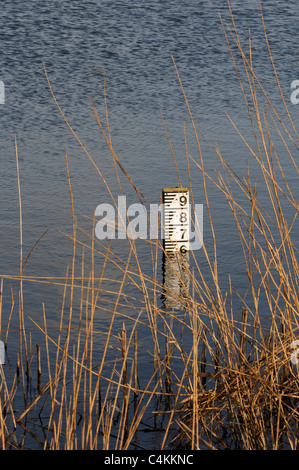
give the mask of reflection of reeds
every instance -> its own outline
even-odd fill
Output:
[[[92,236],[81,228],[75,214],[67,153],[66,162],[72,211],[73,233],[67,235],[72,243],[72,263],[64,279],[33,278],[25,275],[22,251],[19,276],[2,276],[0,298],[0,324],[3,333],[4,313],[2,307],[3,279],[19,280],[19,313],[20,347],[15,374],[0,365],[0,444],[2,449],[26,447],[27,438],[34,439],[36,448],[51,449],[125,449],[145,446],[140,436],[147,431],[159,431],[161,449],[172,446],[196,449],[261,449],[298,448],[298,367],[290,363],[291,345],[297,334],[299,304],[297,251],[292,235],[298,212],[298,205],[273,144],[270,122],[274,127],[297,174],[298,170],[291,148],[298,149],[296,129],[287,112],[294,138],[266,95],[254,71],[249,34],[249,58],[244,54],[232,15],[232,28],[222,26],[231,52],[230,38],[238,49],[249,90],[247,97],[236,58],[232,55],[251,122],[257,150],[250,146],[231,119],[258,166],[267,192],[268,202],[259,200],[257,183],[252,180],[248,163],[245,177],[239,178],[217,148],[213,148],[223,164],[223,172],[212,178],[205,170],[200,142],[178,69],[174,62],[198,146],[199,162],[189,154],[185,135],[188,174],[192,199],[191,165],[198,169],[203,178],[206,206],[209,216],[211,239],[201,248],[209,273],[200,267],[193,251],[189,253],[194,269],[184,262],[184,276],[177,270],[182,285],[181,312],[160,306],[160,298],[166,288],[157,281],[157,264],[163,248],[159,241],[149,241],[153,270],[152,277],[142,271],[135,240],[129,239],[127,258],[122,259],[114,252],[110,243],[106,246],[94,238],[94,219]],[[207,188],[207,181],[214,183],[226,199],[235,219],[245,260],[244,276],[249,280],[246,293],[235,292],[229,276],[229,292],[223,292],[220,286],[216,240]],[[32,320],[35,329],[40,331],[44,342],[31,346],[29,329],[25,329],[23,302],[25,282],[59,284],[64,288],[59,325],[55,330],[47,324],[46,306],[43,306],[43,323]],[[120,191],[121,187],[117,171],[123,171],[142,201],[147,203],[115,154],[108,129],[107,135],[92,103],[97,119],[113,157]],[[113,201],[112,193],[98,167],[63,115],[68,125],[103,181]],[[109,325],[100,329],[95,319],[104,312],[110,315]],[[21,384],[24,396],[24,408],[20,411],[15,399]],[[106,274],[110,264],[119,271],[120,279],[110,279]],[[12,305],[7,322],[6,345],[15,302],[12,288],[11,293]],[[259,106],[259,93],[266,99],[268,110],[261,113]],[[97,273],[95,260],[101,256],[101,272]],[[141,345],[144,336],[151,340],[151,347]],[[86,252],[91,253],[91,269],[86,259]],[[21,201],[20,197],[21,250],[22,242]],[[168,292],[175,299],[178,292]],[[36,383],[32,374],[36,366]],[[237,311],[234,295],[238,298]],[[84,242],[78,233],[86,237]]]

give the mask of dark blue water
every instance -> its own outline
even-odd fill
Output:
[[[57,229],[71,233],[71,209],[65,159],[65,146],[67,151],[76,211],[81,225],[91,227],[79,213],[92,217],[97,204],[111,201],[104,183],[62,117],[51,95],[45,72],[45,67],[55,95],[63,112],[115,195],[119,194],[113,159],[91,108],[90,98],[95,105],[104,128],[107,132],[102,76],[97,68],[105,72],[107,97],[112,143],[117,156],[132,179],[151,203],[159,202],[162,187],[178,185],[177,175],[161,117],[162,112],[184,184],[188,186],[184,132],[185,122],[189,153],[199,162],[198,151],[186,106],[171,57],[172,52],[179,71],[198,131],[218,145],[224,157],[241,176],[249,158],[254,176],[258,169],[253,158],[227,118],[227,111],[249,141],[253,142],[252,130],[219,17],[231,25],[228,6],[225,1],[193,0],[188,2],[151,0],[145,1],[98,1],[2,2],[0,22],[0,50],[1,56],[0,79],[5,83],[5,104],[0,105],[0,243],[1,249],[0,274],[17,274],[19,267],[19,212],[15,144],[17,140],[22,198],[24,260],[43,231],[50,229],[31,256],[24,274],[36,276],[63,276],[71,256],[71,243]],[[299,78],[298,63],[298,10],[296,1],[264,0],[262,4],[271,49],[284,95],[294,122],[298,124],[299,108],[290,103],[290,83]],[[282,111],[281,100],[266,46],[258,1],[230,2],[244,50],[248,52],[248,27],[251,32],[253,61],[256,72],[271,100]],[[243,275],[242,252],[236,246],[238,235],[225,199],[214,184],[208,184],[210,203],[214,219],[220,264],[219,271],[222,284],[227,286],[227,274],[231,273],[234,285],[242,291],[248,287]],[[57,325],[61,300],[57,293],[59,289],[38,288],[28,283],[25,312],[37,321],[42,321],[42,301],[50,305],[47,317],[51,325]],[[206,170],[211,174],[222,166],[217,155],[201,136],[201,141]],[[195,202],[205,204],[201,172],[193,164],[192,173]],[[295,196],[299,193],[295,174],[278,140],[277,145]],[[140,246],[140,261],[147,273],[152,270],[148,247]],[[130,201],[137,202],[136,195],[119,169],[124,192]],[[112,246],[118,254],[126,257],[127,243],[115,242]],[[4,280],[7,296],[7,309],[2,313],[4,325],[9,312],[9,280]],[[120,274],[111,265],[109,274],[112,279]],[[204,222],[204,236],[209,236],[208,223]],[[200,251],[196,256],[203,262]],[[236,47],[230,37],[234,52]],[[103,319],[109,321],[109,314]]]

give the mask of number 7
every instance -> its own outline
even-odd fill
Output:
[[[187,231],[187,230],[183,228],[181,229],[182,233],[181,239],[184,239],[184,237]]]

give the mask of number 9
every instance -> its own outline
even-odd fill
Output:
[[[182,206],[186,205],[187,201],[187,200],[186,196],[182,195],[184,196],[180,196],[180,205]]]

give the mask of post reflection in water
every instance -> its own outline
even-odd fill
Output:
[[[189,252],[182,253],[178,252],[173,253],[168,253],[163,255],[163,290],[162,299],[164,310],[181,310],[185,308],[187,301],[189,290],[190,279],[189,270]]]

